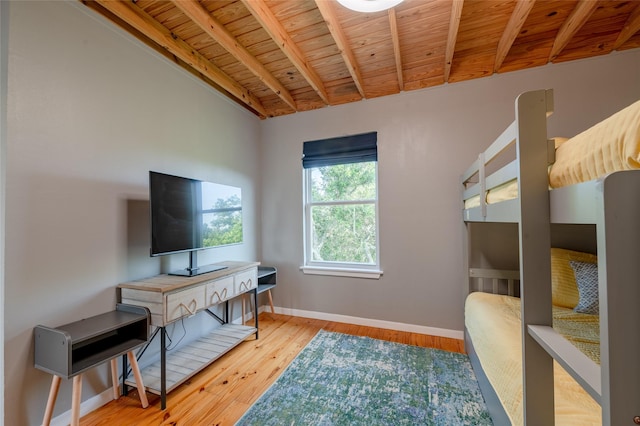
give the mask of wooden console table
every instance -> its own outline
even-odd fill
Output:
[[[241,262],[225,261],[217,264],[227,267],[221,270],[190,277],[168,275],[164,274],[140,280],[119,284],[121,302],[129,304],[144,306],[151,311],[151,324],[156,327],[149,344],[159,335],[160,343],[160,361],[144,367],[141,372],[147,391],[161,396],[161,409],[166,409],[166,394],[253,334],[258,338],[257,289],[258,285],[257,272],[258,262]],[[166,343],[166,325],[204,311],[220,323],[212,332],[167,354]],[[253,293],[256,308],[254,313],[255,327],[231,323],[229,316],[229,300],[249,292]],[[224,313],[222,319],[208,308],[224,303]],[[136,382],[129,377],[125,383],[131,386],[136,386]]]
[[[54,328],[39,325],[34,328],[34,366],[53,375],[49,396],[42,425],[49,426],[62,378],[73,379],[71,426],[79,425],[79,414],[81,399],[82,373],[106,361],[111,360],[111,371],[113,384],[114,400],[119,397],[116,357],[127,354],[134,375],[140,389],[139,394],[143,408],[147,408],[148,404],[136,358],[132,351],[147,342],[149,329],[149,312],[145,307],[117,304],[116,310]]]

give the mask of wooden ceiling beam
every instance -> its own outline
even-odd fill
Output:
[[[316,0],[315,2],[339,50],[343,60],[361,96],[365,98],[362,82],[363,80],[354,54],[348,43],[346,36],[342,30],[334,9],[332,2],[324,0]]]
[[[213,17],[195,0],[172,0],[174,5],[188,17],[206,33],[245,66],[288,105],[295,111],[297,111],[297,107],[295,102],[289,91],[283,86],[281,82],[277,79],[217,20]]]
[[[498,45],[494,67],[494,72],[498,72],[514,42],[521,30],[526,20],[534,5],[536,0],[518,0],[514,10],[504,31]]]
[[[444,81],[448,82],[450,74],[455,48],[464,0],[453,0],[452,5],[446,49],[445,54]]]
[[[322,100],[325,104],[330,105],[326,88],[317,73],[306,60],[300,48],[296,45],[282,25],[277,19],[264,0],[241,0],[245,6],[268,34],[299,71]]]
[[[101,6],[133,27],[201,73],[213,81],[225,90],[249,106],[262,116],[267,117],[268,113],[260,101],[247,90],[221,70],[193,49],[185,42],[173,34],[154,19],[132,3],[106,0],[96,0]]]
[[[598,8],[599,1],[595,0],[580,0],[568,18],[564,22],[560,28],[554,41],[548,61],[551,62],[557,58],[575,35],[585,24],[593,13]]]
[[[395,8],[391,8],[388,12],[389,21],[391,34],[393,45],[399,88],[400,91],[404,91],[404,86],[403,69],[401,53],[400,48],[400,43],[397,25],[397,19],[395,11]]]
[[[614,42],[613,50],[616,50],[624,44],[625,42],[639,31],[640,31],[640,2],[635,8],[625,23],[615,43]]]

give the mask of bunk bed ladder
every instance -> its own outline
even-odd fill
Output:
[[[523,376],[523,404],[525,425],[554,425],[554,393],[553,360],[550,354],[528,332],[529,325],[552,327],[550,241],[550,209],[547,172],[548,156],[545,149],[540,149],[540,143],[547,144],[547,115],[553,111],[553,92],[549,90],[540,90],[521,94],[516,101],[516,113],[517,133],[516,154],[518,165],[520,271],[521,281]]]

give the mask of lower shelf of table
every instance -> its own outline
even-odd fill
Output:
[[[270,290],[276,286],[276,284],[260,284],[259,283],[257,291],[259,295],[260,294],[268,290]]]
[[[166,392],[168,393],[198,372],[239,344],[248,337],[256,332],[256,328],[237,324],[224,324],[210,333],[186,345],[167,352],[166,357]],[[143,382],[147,391],[159,395],[161,394],[161,365],[159,361],[141,370]],[[136,383],[132,373],[125,382],[127,385],[135,387]]]

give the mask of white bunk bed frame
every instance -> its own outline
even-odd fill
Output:
[[[556,159],[553,141],[547,140],[547,118],[553,111],[553,90],[540,90],[521,94],[515,101],[515,120],[463,174],[464,200],[480,194],[480,206],[463,210],[464,222],[495,222],[518,223],[521,309],[523,345],[523,418],[526,425],[554,425],[553,359],[557,360],[602,407],[602,424],[615,426],[640,424],[640,311],[640,286],[638,270],[640,259],[640,170],[616,172],[596,180],[552,190],[548,186],[548,166]],[[601,365],[597,365],[552,328],[550,244],[550,223],[595,224],[597,237],[600,316],[600,339]],[[484,192],[514,178],[518,180],[518,198],[489,205],[485,203]],[[484,168],[511,144],[515,144],[515,160],[486,177]],[[471,184],[473,176],[478,176],[478,183]]]

